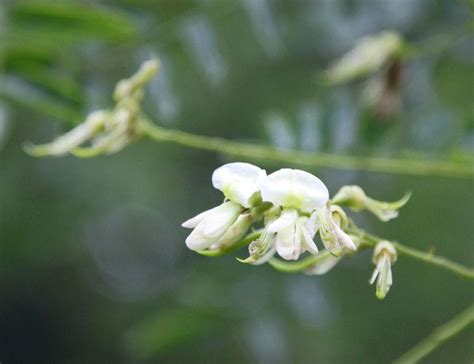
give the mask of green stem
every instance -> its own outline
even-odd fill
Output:
[[[382,158],[342,155],[338,155],[326,153],[311,153],[294,150],[279,150],[273,147],[232,141],[221,138],[196,135],[178,130],[163,128],[146,119],[141,119],[141,132],[153,140],[160,142],[168,142],[192,148],[227,154],[236,157],[250,159],[275,161],[305,166],[329,168],[398,174],[430,176],[461,177],[474,178],[474,166],[441,161],[423,161],[387,158]]]
[[[277,258],[271,258],[268,263],[275,269],[283,272],[292,273],[296,273],[304,271],[314,265],[322,261],[327,257],[331,255],[330,251],[324,250],[318,254],[309,256],[296,262],[287,262]]]
[[[472,305],[446,323],[439,327],[430,335],[420,342],[414,347],[395,361],[394,364],[411,364],[419,362],[420,360],[428,355],[444,342],[451,338],[460,332],[470,324],[474,322],[474,303]]]
[[[470,279],[474,279],[474,269],[467,267],[440,256],[433,255],[432,253],[420,251],[398,243],[394,242],[394,245],[400,255],[404,255],[423,262],[442,268],[458,275],[462,277]]]

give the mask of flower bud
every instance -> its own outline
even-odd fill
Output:
[[[110,116],[110,112],[104,111],[96,111],[91,113],[82,124],[80,124],[65,134],[59,137],[50,143],[39,145],[25,145],[25,151],[32,156],[38,157],[49,156],[60,156],[68,153],[78,146],[94,137],[103,129],[105,124]]]
[[[153,59],[145,62],[136,73],[129,78],[119,81],[115,89],[114,94],[114,98],[117,102],[127,98],[135,97],[137,92],[154,77],[157,73],[159,69],[160,65],[159,60]]]
[[[346,249],[353,250],[353,251],[357,250],[357,246],[349,235],[343,231],[343,228],[347,227],[347,218],[343,210],[339,206],[330,205],[332,206],[327,206],[318,211],[319,232],[321,239],[326,249],[328,249],[333,255],[338,256],[342,255]]]
[[[377,298],[384,299],[386,295],[389,291],[393,283],[391,267],[397,260],[397,253],[395,248],[391,242],[387,241],[380,241],[374,248],[373,258],[373,262],[376,266],[369,282],[373,284],[377,278],[376,290],[376,294]]]
[[[355,211],[360,211],[365,209],[377,216],[380,220],[385,222],[398,216],[398,210],[407,203],[411,195],[410,193],[405,194],[400,200],[392,202],[387,202],[375,200],[367,196],[363,190],[358,186],[352,185],[354,186],[343,186],[336,194],[331,201],[334,204],[346,206]]]
[[[385,31],[379,34],[364,37],[358,41],[354,47],[337,61],[327,70],[325,75],[328,82],[333,85],[350,81],[356,78],[376,72],[392,58],[396,57],[401,51],[403,44],[401,37],[396,33],[392,31]]]

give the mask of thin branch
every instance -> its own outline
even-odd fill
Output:
[[[275,161],[305,166],[352,170],[359,170],[373,172],[410,175],[455,177],[474,178],[474,166],[467,164],[463,164],[440,161],[428,161],[387,158],[380,158],[319,153],[311,153],[295,150],[279,150],[274,147],[233,141],[222,138],[201,136],[173,129],[162,128],[148,120],[142,120],[142,132],[153,140],[160,142],[168,142],[192,148],[222,153],[233,156],[247,159]]]
[[[271,258],[268,262],[271,266],[277,270],[288,273],[299,273],[308,269],[314,265],[322,261],[326,258],[332,254],[329,251],[325,250],[318,254],[309,256],[296,262],[289,262],[276,258]]]
[[[429,39],[420,44],[416,44],[411,46],[409,44],[407,51],[401,58],[410,59],[427,56],[432,54],[441,53],[451,48],[460,42],[472,36],[474,32],[474,22],[470,21],[462,25],[449,31],[444,32]]]
[[[443,325],[439,327],[430,335],[420,342],[414,347],[395,361],[394,364],[412,364],[418,362],[432,352],[444,342],[456,335],[469,325],[474,322],[474,303],[472,305]]]

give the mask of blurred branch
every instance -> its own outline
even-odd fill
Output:
[[[305,166],[333,168],[337,169],[352,170],[397,174],[429,176],[459,177],[474,178],[474,165],[464,164],[441,161],[411,160],[406,159],[384,158],[340,155],[325,153],[311,153],[295,150],[281,150],[268,146],[238,142],[216,137],[201,136],[173,129],[163,128],[143,118],[141,125],[143,133],[152,139],[159,142],[168,142],[192,148],[222,153],[242,158],[275,161]]]
[[[396,360],[395,359],[394,364],[410,364],[418,362],[432,352],[444,342],[456,335],[469,325],[474,322],[474,303],[464,311],[457,315],[449,321],[432,332],[432,334],[427,337],[406,353]]]
[[[442,52],[452,47],[464,39],[474,34],[474,21],[469,22],[451,30],[442,33],[429,39],[418,45],[408,45],[406,52],[402,55],[404,59],[411,59]]]

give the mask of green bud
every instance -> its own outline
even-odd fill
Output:
[[[354,186],[343,186],[336,194],[331,201],[334,204],[346,206],[355,211],[360,211],[366,209],[378,217],[382,221],[386,221],[398,217],[398,210],[406,204],[410,198],[411,193],[405,194],[400,200],[392,202],[387,202],[375,200],[367,196],[363,190],[358,186],[352,185]]]

